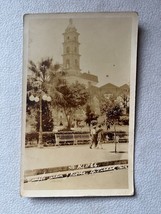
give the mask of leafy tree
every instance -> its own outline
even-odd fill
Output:
[[[86,104],[89,97],[89,94],[87,90],[83,84],[77,82],[72,84],[66,84],[68,83],[64,80],[59,80],[61,84],[58,84],[56,88],[63,96],[63,98],[62,99],[58,99],[55,101],[57,106],[63,109],[65,115],[67,120],[67,129],[70,130],[71,126],[71,124],[75,111],[79,109],[85,105]]]
[[[123,111],[119,104],[116,101],[112,100],[107,99],[109,100],[104,100],[104,103],[102,105],[101,111],[105,113],[106,115],[106,121],[111,125],[113,125],[114,131],[114,135],[115,149],[115,153],[117,152],[117,148],[116,135],[117,130],[116,129],[116,124],[118,124],[118,122]]]
[[[124,93],[125,94],[121,94],[122,102],[122,103],[125,109],[126,107],[127,109],[128,103],[130,99],[128,95]]]
[[[121,94],[120,97],[121,95],[123,107],[126,109],[126,113],[129,114],[129,108],[128,104],[130,100],[130,98],[129,93],[130,93],[129,89],[124,89]]]
[[[95,114],[91,109],[90,105],[87,105],[86,108],[86,118],[85,122],[90,126],[92,121],[95,120],[97,120],[98,116],[98,115]]]
[[[112,105],[107,109],[106,114],[107,120],[108,120],[110,124],[114,126],[114,132],[116,132],[116,124],[117,124],[119,120],[121,115],[122,115],[122,108],[117,104],[113,105]]]
[[[117,104],[115,104],[109,108],[106,113],[107,120],[111,123],[109,124],[113,124],[114,130],[114,135],[115,149],[115,153],[117,152],[117,148],[116,135],[116,131],[117,133],[116,128],[116,124],[117,124],[119,120],[121,115],[122,115],[122,108]]]

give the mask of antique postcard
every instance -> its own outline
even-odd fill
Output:
[[[134,195],[133,172],[134,134],[135,102],[136,68],[137,40],[138,26],[138,15],[134,12],[127,12],[125,13],[77,13],[55,14],[31,14],[24,16],[24,52],[23,75],[23,103],[22,126],[22,156],[21,179],[21,195],[28,197],[56,197],[79,196],[103,196]]]

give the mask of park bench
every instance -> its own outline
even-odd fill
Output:
[[[90,134],[88,133],[56,133],[55,135],[55,139],[56,141],[55,146],[60,146],[60,143],[66,144],[70,144],[73,143],[71,144],[76,145],[80,143],[86,143],[90,141]]]
[[[89,133],[75,133],[74,136],[74,144],[83,143],[85,143],[90,142],[91,138]]]
[[[68,142],[73,142],[74,141],[74,137],[72,133],[67,134],[63,133],[56,133],[55,135],[55,139],[56,141],[55,146],[59,146],[61,141],[62,142],[65,144],[67,144],[67,142],[70,143]]]
[[[120,138],[119,141],[119,143],[128,143],[128,139],[126,138]]]

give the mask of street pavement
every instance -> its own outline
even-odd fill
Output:
[[[24,158],[24,170],[30,170],[48,168],[58,167],[65,166],[71,166],[80,164],[84,164],[97,163],[118,160],[128,160],[128,143],[121,143],[117,145],[117,153],[114,153],[114,144],[103,144],[103,149],[95,149],[97,148],[90,149],[88,145],[72,145],[57,147],[31,148],[26,148]],[[106,171],[99,173],[94,173],[86,174],[79,176],[72,176],[55,179],[42,180],[35,182],[29,182],[24,184],[24,189],[29,190],[47,190],[80,189],[128,189],[128,169],[126,168],[124,169],[114,170],[110,171]],[[89,170],[88,168],[83,170],[76,170],[79,172],[83,172]],[[53,175],[55,176],[55,172]]]
[[[89,145],[72,145],[56,147],[57,146],[51,147],[37,148],[25,148],[24,159],[24,168],[25,170],[29,170],[47,168],[54,167],[71,165],[80,164],[92,163],[117,160],[128,159],[128,143],[121,143],[117,145],[117,153],[114,153],[114,147],[115,147],[114,143],[110,143],[108,144],[103,144],[103,149],[98,149],[94,148],[90,150]]]

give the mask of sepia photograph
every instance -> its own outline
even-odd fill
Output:
[[[136,75],[137,42],[138,24],[138,15],[134,12],[125,12],[123,13],[77,13],[55,14],[28,14],[24,16],[23,84],[22,140],[21,185],[21,195],[27,197],[38,197],[105,196],[134,195],[134,162],[133,157],[134,153],[135,101]]]

